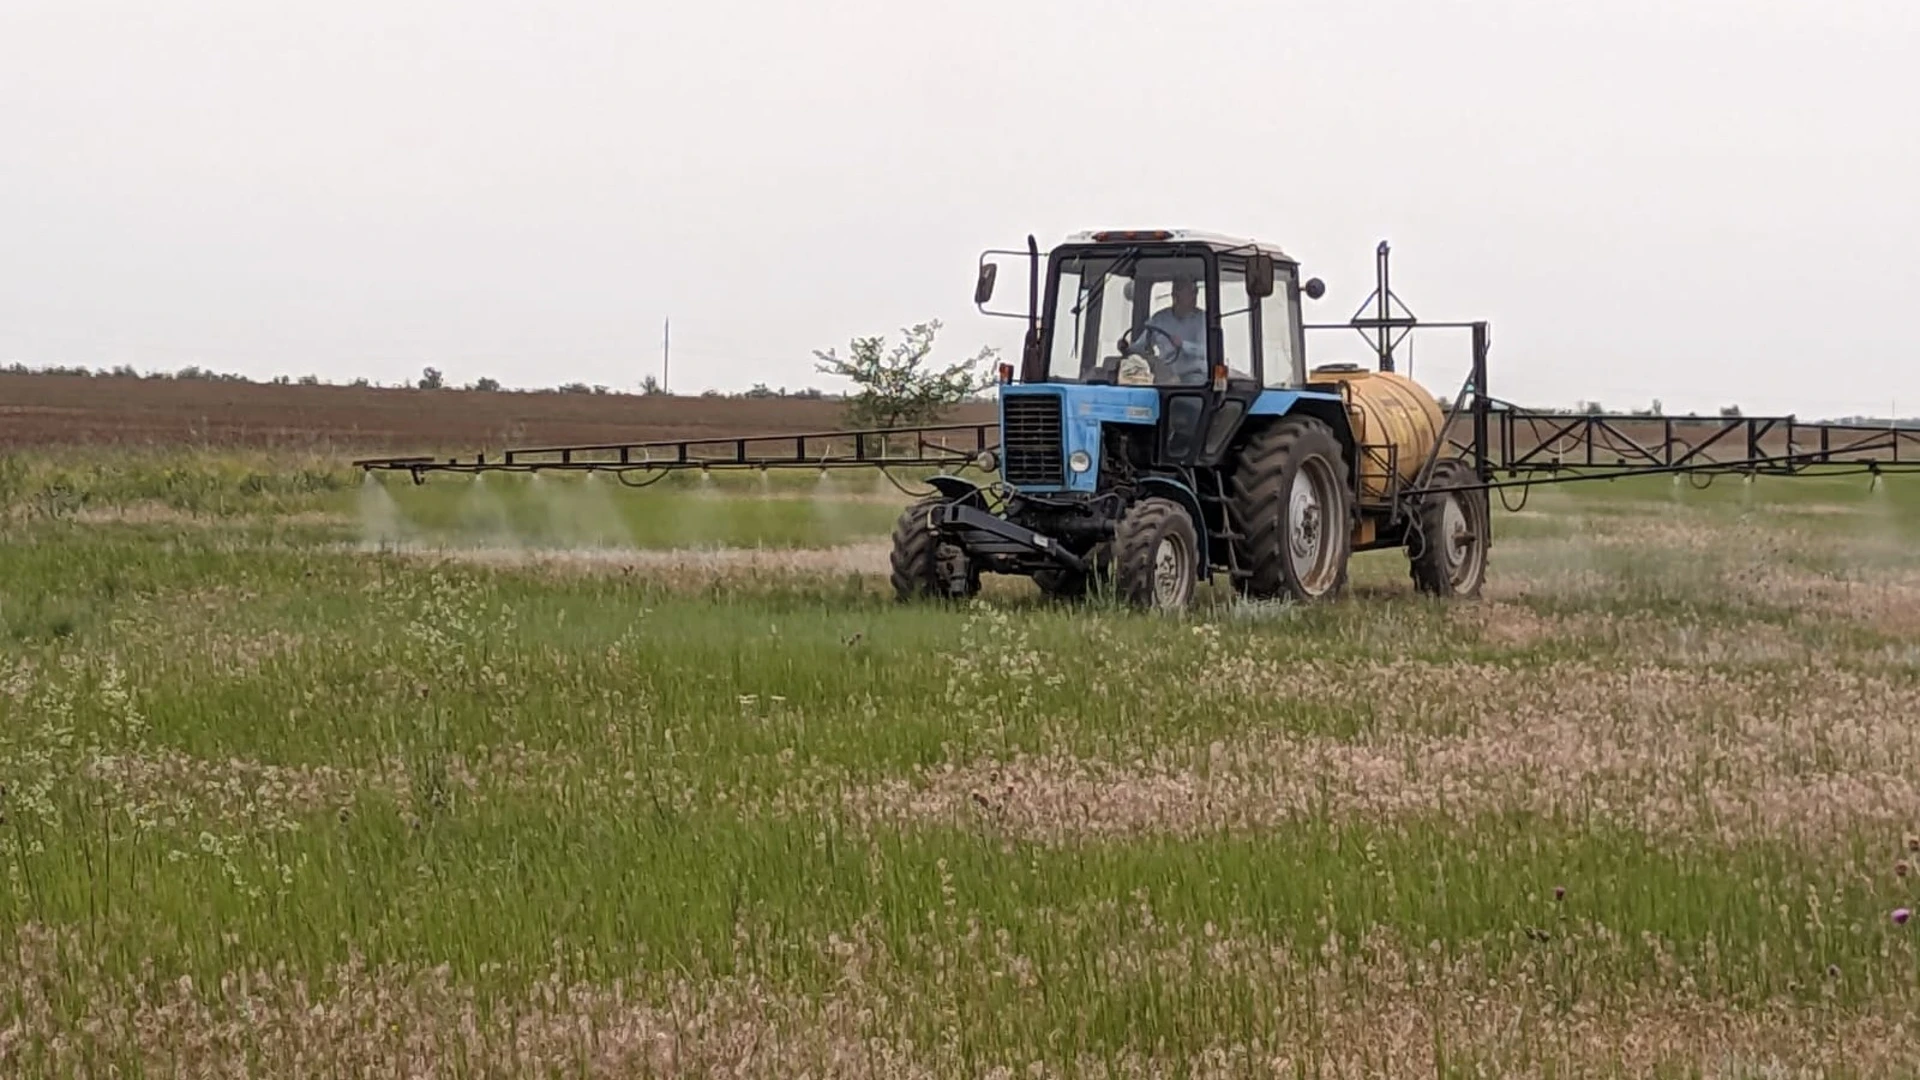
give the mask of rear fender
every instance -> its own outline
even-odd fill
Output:
[[[1304,415],[1321,421],[1327,425],[1344,452],[1348,474],[1346,478],[1351,490],[1358,491],[1361,462],[1351,422],[1343,399],[1337,394],[1278,392],[1269,391],[1256,406],[1243,428],[1238,440],[1242,443],[1255,433],[1287,416]]]
[[[1341,444],[1351,462],[1353,458],[1354,440],[1352,425],[1343,403],[1337,398],[1311,398],[1303,396],[1290,411],[1289,415],[1308,415],[1327,424]]]
[[[1200,502],[1192,490],[1180,481],[1165,476],[1151,476],[1138,481],[1138,489],[1142,496],[1160,496],[1175,502],[1185,509],[1195,528],[1199,551],[1205,553],[1205,557],[1196,560],[1196,576],[1203,581],[1209,577],[1212,560],[1209,535]]]

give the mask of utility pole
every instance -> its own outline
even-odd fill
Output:
[[[670,317],[668,317],[663,328],[663,365],[661,386],[663,393],[668,392],[670,365]]]

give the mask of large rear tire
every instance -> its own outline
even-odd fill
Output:
[[[1352,496],[1343,446],[1328,426],[1317,418],[1291,415],[1256,433],[1242,449],[1232,474],[1229,498],[1242,539],[1236,541],[1239,567],[1249,573],[1235,582],[1244,595],[1256,599],[1283,597],[1306,603],[1337,598],[1346,587],[1352,547]]]
[[[1478,596],[1486,577],[1490,539],[1489,503],[1485,490],[1437,492],[1423,497],[1414,526],[1407,539],[1411,578],[1419,592],[1442,597],[1467,598]],[[1474,471],[1464,460],[1448,459],[1436,463],[1429,482],[1432,487],[1450,487],[1477,483]]]
[[[892,550],[890,555],[891,583],[898,600],[941,599],[965,599],[976,595],[980,588],[980,571],[957,546],[941,540],[930,523],[930,510],[949,501],[942,497],[930,497],[909,506],[898,518],[892,536]]]
[[[1131,505],[1115,527],[1113,572],[1115,590],[1122,601],[1137,609],[1165,612],[1182,612],[1191,605],[1198,580],[1199,548],[1196,526],[1182,505],[1166,498],[1149,497]]]

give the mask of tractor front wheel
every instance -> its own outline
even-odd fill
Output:
[[[892,549],[890,557],[891,582],[897,598],[902,601],[929,598],[965,599],[976,595],[981,587],[979,570],[959,547],[941,539],[931,525],[930,516],[932,509],[947,502],[945,498],[935,497],[922,500],[908,507],[899,517],[892,535]]]
[[[1034,573],[1033,580],[1044,595],[1053,600],[1070,601],[1085,599],[1103,589],[1112,576],[1112,545],[1104,542],[1082,555],[1090,564],[1087,570],[1075,571],[1062,568],[1040,570]]]
[[[1485,490],[1435,492],[1422,497],[1414,527],[1407,536],[1411,578],[1420,592],[1443,597],[1477,597],[1486,577],[1490,539],[1489,503]],[[1429,480],[1432,487],[1441,488],[1475,484],[1478,480],[1470,466],[1460,459],[1438,461]]]
[[[1118,596],[1130,606],[1145,610],[1175,612],[1185,610],[1192,602],[1198,578],[1199,550],[1196,526],[1184,508],[1170,499],[1149,497],[1133,504],[1117,524],[1114,539],[1113,581]]]
[[[1242,449],[1231,478],[1230,502],[1242,538],[1237,542],[1243,576],[1238,583],[1245,595],[1258,600],[1282,596],[1306,603],[1337,597],[1347,584],[1352,542],[1352,516],[1348,469],[1341,443],[1323,421],[1295,414],[1255,434]]]

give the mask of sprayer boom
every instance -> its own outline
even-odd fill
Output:
[[[477,473],[481,472],[592,471],[616,472],[699,469],[745,470],[783,468],[912,467],[954,467],[977,461],[996,447],[988,435],[998,427],[991,422],[817,432],[509,449],[491,459],[483,452],[469,458],[420,456],[360,459],[352,463],[363,470],[407,471],[420,483],[427,472]]]

